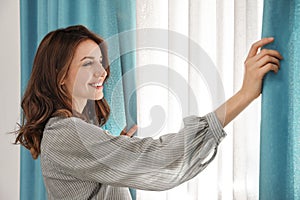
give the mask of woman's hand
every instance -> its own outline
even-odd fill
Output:
[[[245,64],[245,73],[242,87],[240,91],[238,92],[228,100],[225,103],[215,110],[217,117],[223,126],[224,127],[231,121],[243,110],[256,98],[260,95],[262,86],[262,82],[263,78],[267,72],[272,71],[277,73],[280,67],[280,61],[282,57],[279,52],[275,50],[265,49],[261,50],[258,54],[258,50],[265,45],[270,43],[274,41],[274,38],[264,38],[253,44],[246,59]]]
[[[132,137],[136,131],[138,127],[137,125],[134,125],[132,128],[127,131],[126,132],[126,127],[124,128],[120,134],[120,135],[129,136],[127,137]]]
[[[264,38],[253,44],[245,61],[245,72],[244,79],[242,87],[240,91],[250,102],[259,96],[261,92],[263,76],[270,71],[277,73],[280,67],[280,60],[283,58],[279,52],[275,50],[264,49],[257,53],[259,49],[265,45],[270,43],[274,41],[274,38]]]

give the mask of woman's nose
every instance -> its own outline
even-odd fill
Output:
[[[103,77],[105,78],[107,74],[106,70],[100,65],[101,66],[98,66],[94,74],[94,75],[96,78]]]

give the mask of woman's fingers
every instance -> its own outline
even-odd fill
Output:
[[[260,70],[262,74],[262,77],[267,73],[270,71],[275,71],[273,72],[277,73],[279,69],[278,65],[272,64],[273,63],[269,63],[265,65],[260,69]]]
[[[280,63],[279,59],[278,59],[275,57],[268,55],[267,55],[263,57],[259,60],[258,59],[257,65],[260,67],[262,67],[269,63],[277,65],[279,67],[280,67]]]
[[[256,55],[254,57],[255,60],[259,60],[265,56],[267,55],[270,56],[274,57],[280,60],[283,59],[282,55],[277,51],[276,50],[268,49],[264,49],[262,50]]]
[[[120,135],[126,135],[127,134],[126,130],[126,126],[121,132]]]
[[[135,125],[130,129],[128,129],[130,130],[126,132],[126,127],[123,129],[120,135],[129,136],[127,137],[132,137],[137,130],[138,126],[136,125]]]
[[[254,43],[251,47],[248,54],[247,59],[255,56],[257,53],[259,49],[260,48],[265,45],[270,43],[274,41],[274,38],[272,37],[268,37],[270,38],[264,38]]]
[[[265,45],[270,43],[274,41],[274,38],[263,38],[251,46],[247,59],[245,61],[245,73],[243,83],[241,90],[243,93],[247,94],[247,97],[252,100],[256,98],[260,95],[261,91],[262,83],[263,78],[267,72],[271,71],[278,72],[280,65],[280,60],[283,59],[282,55],[278,51],[269,49],[262,49],[260,52],[259,49]]]
[[[257,52],[259,49],[260,48],[266,44],[267,44],[274,41],[274,38],[264,38],[253,44],[249,52],[249,54],[245,62],[246,69],[247,68],[258,68],[258,69],[268,64],[269,63],[276,65],[277,65],[277,68],[280,68],[280,60],[284,58],[282,56],[278,51],[270,49],[265,49],[261,50],[258,54]]]
[[[132,137],[137,130],[138,126],[136,125],[135,125],[127,132],[127,136]]]

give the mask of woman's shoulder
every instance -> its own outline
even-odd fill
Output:
[[[77,117],[63,117],[57,116],[55,117],[51,117],[46,124],[45,129],[48,128],[60,126],[68,126],[76,124],[81,125],[92,125],[81,119]]]
[[[87,122],[77,117],[54,117],[49,119],[44,129],[42,143],[45,148],[51,146],[51,148],[62,148],[60,147],[66,148],[73,149],[73,147],[79,148],[81,146],[87,146],[91,143],[93,143],[96,141],[101,141],[109,139],[112,137],[108,132],[104,130],[100,127],[93,124]]]
[[[89,129],[90,126],[95,126],[92,124],[88,123],[85,121],[77,117],[60,117],[56,116],[58,117],[53,117],[49,119],[45,126],[44,130],[44,134],[50,133],[54,134],[58,134],[63,132],[65,134],[69,132],[72,132],[73,135],[75,130],[77,133],[77,129]]]
[[[85,134],[89,134],[89,132],[106,132],[100,127],[91,123],[89,123],[82,119],[77,117],[51,117],[46,124],[44,131],[44,133],[55,132],[55,133],[62,132],[65,134],[68,132],[72,134],[76,133]]]
[[[56,142],[54,143],[64,145],[68,143],[77,144],[78,142],[83,140],[83,138],[89,137],[94,134],[98,135],[102,135],[98,133],[100,133],[104,132],[101,128],[92,124],[88,123],[85,121],[77,117],[53,117],[48,120],[48,121],[44,129],[43,134],[43,138],[42,142],[45,144],[50,142],[51,143]]]

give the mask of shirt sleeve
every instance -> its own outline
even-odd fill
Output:
[[[226,134],[223,129],[215,114],[212,112],[203,117],[190,116],[183,119],[184,127],[177,133],[168,134],[156,139],[150,137],[144,138],[121,136],[114,136],[99,127],[87,123],[78,118],[71,118],[61,119],[47,126],[44,132],[42,150],[43,159],[45,159],[53,165],[59,170],[81,180],[94,181],[104,184],[119,187],[128,187],[145,190],[153,190],[157,191],[170,189],[192,178],[202,171],[213,159],[217,152],[218,145]]]

